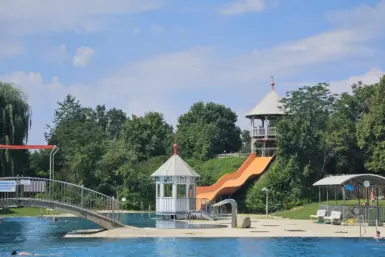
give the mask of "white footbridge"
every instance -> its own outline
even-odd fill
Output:
[[[122,208],[122,203],[113,198],[93,190],[86,188],[82,186],[62,181],[42,178],[28,177],[2,177],[0,180],[0,208],[5,208],[15,206],[26,206],[47,208],[65,212],[81,217],[93,222],[106,229],[116,228],[126,226],[119,221]]]

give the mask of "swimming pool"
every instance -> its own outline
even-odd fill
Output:
[[[95,257],[108,256],[163,256],[167,257],[182,256],[219,256],[223,257],[256,256],[326,256],[330,257],[341,256],[385,256],[385,244],[376,242],[370,239],[365,240],[353,239],[321,239],[283,238],[279,239],[217,238],[210,239],[196,238],[161,239],[151,238],[141,238],[117,240],[107,239],[65,239],[60,236],[70,230],[80,229],[95,228],[94,224],[78,218],[64,218],[55,223],[47,218],[6,218],[0,226],[0,256],[9,256],[10,251],[14,249],[44,254],[51,253],[63,253],[63,256]]]
[[[63,218],[54,223],[48,218],[5,218],[4,222],[0,224],[0,256],[8,256],[13,249],[43,254],[54,253],[61,253],[65,256],[90,257],[118,256],[138,256],[142,257],[155,256],[173,257],[178,256],[189,256],[210,257],[214,256],[229,257],[280,256],[287,257],[298,256],[309,257],[366,256],[385,256],[385,242],[377,242],[372,239],[345,239],[283,238],[277,239],[247,238],[168,238],[161,239],[151,238],[119,239],[84,239],[62,238],[60,236],[71,230],[96,228],[94,224],[79,218]]]

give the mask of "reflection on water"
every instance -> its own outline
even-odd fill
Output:
[[[124,224],[142,228],[147,227],[166,229],[178,228],[179,229],[210,228],[215,228],[224,227],[219,225],[213,224],[205,224],[193,223],[193,224],[181,221],[169,220],[164,220],[156,219],[156,215],[152,213],[126,213],[128,214],[123,214],[119,217],[120,221]]]

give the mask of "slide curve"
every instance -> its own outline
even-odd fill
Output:
[[[274,157],[257,157],[255,153],[252,153],[237,171],[231,174],[227,174],[223,176],[214,184],[210,186],[202,186],[196,188],[196,198],[200,199],[205,198],[211,201],[218,197],[222,195],[231,195],[238,189],[250,178],[254,176],[257,176],[263,173],[272,161]]]

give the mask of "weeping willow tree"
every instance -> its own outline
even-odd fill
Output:
[[[21,145],[27,142],[28,138],[28,134],[31,124],[31,110],[24,93],[10,84],[0,82],[0,144]],[[14,150],[0,149],[0,172],[1,176],[13,176],[17,174],[21,174],[25,168],[28,160],[28,154],[27,150]]]

